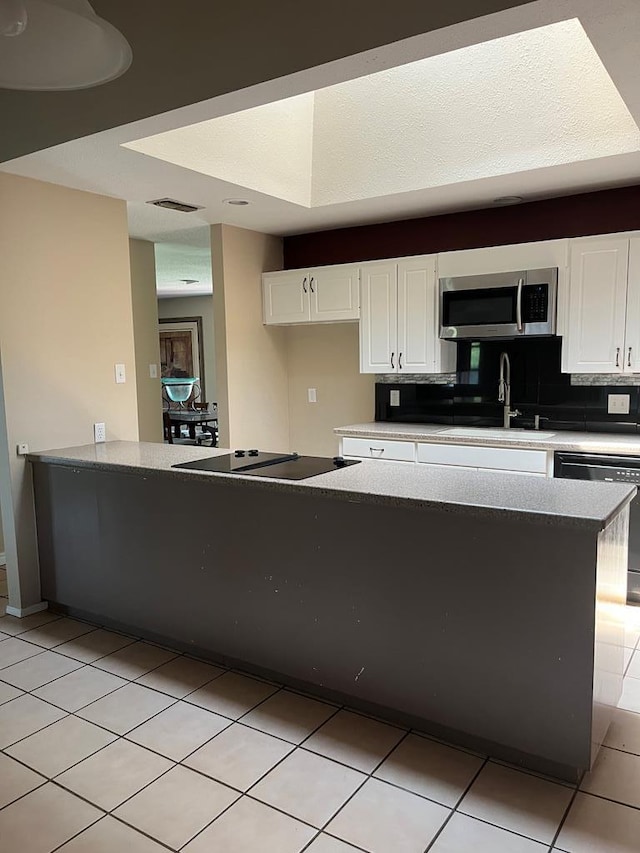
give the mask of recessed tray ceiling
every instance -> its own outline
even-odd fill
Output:
[[[577,17],[389,69],[312,92],[126,143],[125,147],[179,166],[309,208],[378,197],[639,151],[640,132]]]

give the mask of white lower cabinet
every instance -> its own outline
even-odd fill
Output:
[[[380,441],[372,438],[364,438],[344,437],[342,441],[342,452],[344,456],[349,456],[372,459],[381,459],[397,461],[414,462],[416,457],[414,442],[387,440]]]
[[[518,473],[530,473],[546,475],[547,471],[547,451],[469,445],[434,443],[418,443],[417,448],[417,461],[425,463],[496,470]]]
[[[442,443],[430,443],[390,440],[379,440],[374,438],[342,437],[341,454],[347,457],[421,463],[426,467],[442,468],[451,467],[460,470],[478,470],[547,476],[549,471],[549,456],[547,450],[534,450],[515,448]]]

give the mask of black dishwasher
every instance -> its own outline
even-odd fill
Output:
[[[640,487],[640,457],[560,452],[554,454],[554,477],[561,478],[610,482],[623,482]],[[628,594],[627,598],[628,602],[640,603],[640,496],[636,496],[630,506],[628,580]]]

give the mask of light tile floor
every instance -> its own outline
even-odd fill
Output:
[[[493,853],[638,853],[640,846],[640,608],[628,608],[626,693],[596,764],[578,788],[529,773],[317,699],[88,624],[46,613],[21,621],[5,615],[0,598],[0,848],[3,853],[161,853],[168,850],[195,853]]]

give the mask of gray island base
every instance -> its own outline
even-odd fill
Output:
[[[575,782],[591,765],[621,691],[623,663],[620,617],[625,600],[628,505],[635,488],[505,474],[425,470],[414,464],[368,462],[297,483],[171,469],[170,465],[222,452],[209,449],[118,442],[32,455],[43,595],[51,607],[275,680],[530,769]]]

